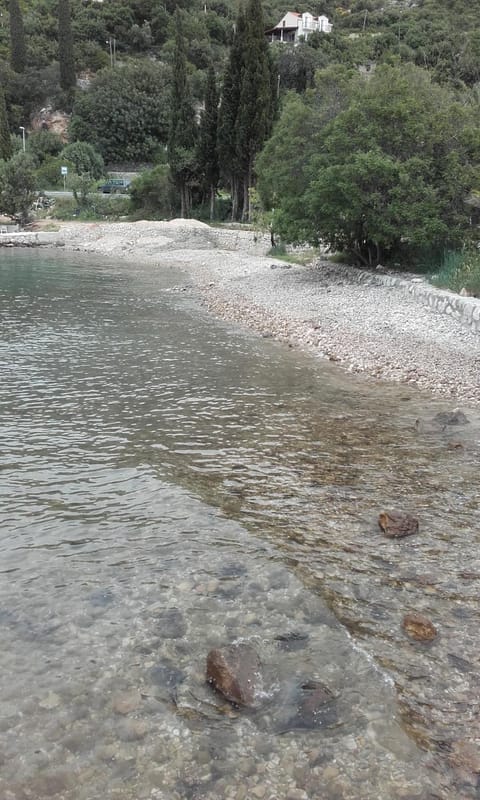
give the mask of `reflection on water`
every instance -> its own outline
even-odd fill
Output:
[[[442,406],[402,388],[368,385],[333,368],[206,318],[194,297],[175,289],[184,282],[179,273],[3,252],[0,267],[1,536],[0,629],[2,640],[0,710],[0,797],[10,800],[51,797],[178,800],[182,798],[368,799],[478,797],[478,588],[480,579],[477,483],[479,420],[469,411],[470,425],[454,430],[416,432],[416,417],[431,418]],[[256,710],[244,713],[227,705],[204,684],[205,660],[209,648],[239,640],[251,641],[261,656],[263,687]],[[378,510],[401,506],[420,517],[420,535],[402,541],[384,540],[375,524]],[[401,630],[402,614],[415,609],[429,616],[441,632],[432,644],[412,643]],[[298,716],[302,686],[327,685],[335,702],[319,720]]]

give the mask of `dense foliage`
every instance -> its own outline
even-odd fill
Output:
[[[63,90],[68,93],[75,87],[76,79],[71,19],[70,0],[58,0],[58,34],[59,56],[60,80],[60,85]]]
[[[173,69],[173,75],[170,100],[170,114],[168,144],[168,158],[172,179],[178,192],[180,200],[180,209],[182,217],[189,216],[192,203],[192,188],[195,182],[196,174],[196,127],[195,114],[187,74],[187,64],[181,14],[177,9],[176,18],[176,30]]]
[[[468,236],[470,215],[463,202],[470,189],[479,188],[478,113],[480,94],[480,16],[470,0],[353,0],[342,5],[325,0],[291,4],[286,0],[166,0],[161,5],[152,0],[33,0],[26,6],[15,0],[4,0],[10,24],[0,28],[0,83],[5,97],[7,119],[0,101],[0,141],[4,158],[11,154],[11,139],[42,105],[73,111],[67,135],[75,155],[93,147],[86,164],[61,151],[65,144],[29,132],[26,149],[32,156],[39,188],[57,182],[62,162],[87,181],[103,172],[103,164],[150,163],[159,182],[158,204],[174,213],[217,213],[231,207],[232,219],[251,219],[250,198],[255,197],[255,214],[289,241],[325,240],[334,248],[347,249],[365,263],[400,257],[418,258],[421,250],[456,246]],[[334,25],[331,34],[317,33],[297,45],[268,44],[264,32],[292,9],[327,14]],[[152,207],[156,194],[152,176],[143,176],[134,193],[137,206],[143,196]],[[258,171],[260,193],[254,192]]]
[[[12,69],[16,72],[21,73],[25,70],[26,62],[26,50],[23,17],[18,0],[9,0],[10,45],[10,56]]]
[[[19,152],[7,161],[0,162],[0,207],[2,211],[18,219],[23,223],[28,221],[29,213],[35,194],[35,182],[33,161],[27,153]]]
[[[149,161],[155,158],[155,154],[165,146],[168,141],[170,81],[170,70],[165,65],[147,61],[131,62],[120,69],[105,69],[98,74],[88,90],[78,93],[69,132],[72,140],[89,141],[101,154],[106,162]]]
[[[405,257],[416,258],[426,248],[439,250],[460,245],[469,231],[469,216],[465,204],[466,197],[477,179],[480,160],[480,107],[470,91],[457,91],[434,84],[428,72],[412,65],[385,66],[366,79],[355,74],[349,79],[329,73],[318,76],[319,90],[307,94],[303,99],[297,96],[289,98],[277,128],[258,161],[259,187],[267,203],[276,206],[276,228],[289,239],[322,240],[334,249],[348,251],[362,263],[375,264],[386,258]]]
[[[259,0],[249,0],[245,11],[241,10],[238,16],[235,35],[230,52],[230,57],[226,72],[220,108],[219,139],[220,157],[232,194],[232,215],[234,219],[249,219],[249,193],[254,181],[253,171],[254,161],[271,131],[275,112],[274,72],[270,54],[264,33],[263,15]]]

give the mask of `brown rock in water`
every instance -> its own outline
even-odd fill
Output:
[[[254,706],[255,689],[259,680],[260,660],[254,648],[246,643],[240,643],[211,650],[207,656],[206,675],[207,681],[230,702],[237,705]]]
[[[450,450],[459,450],[464,449],[464,444],[460,440],[452,439],[454,440],[450,440],[447,444],[447,448]]]
[[[407,513],[396,511],[386,511],[379,514],[378,523],[386,537],[391,538],[401,538],[418,533],[419,526],[418,519]]]
[[[432,641],[437,635],[437,630],[431,621],[423,615],[419,613],[409,613],[404,616],[402,623],[403,628],[409,637],[419,641]]]

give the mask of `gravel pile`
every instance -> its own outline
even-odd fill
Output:
[[[191,282],[202,289],[208,309],[223,318],[242,323],[256,330],[339,363],[345,369],[378,379],[408,383],[453,400],[474,405],[480,404],[480,337],[453,319],[435,311],[397,286],[387,286],[379,282],[359,282],[344,269],[322,259],[306,268],[263,256],[270,244],[249,231],[217,229],[193,220],[175,220],[168,222],[66,225],[48,241],[73,249],[100,253],[153,264],[157,267],[174,266],[183,269]]]

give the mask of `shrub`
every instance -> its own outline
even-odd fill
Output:
[[[105,168],[103,159],[99,152],[90,144],[86,142],[76,141],[64,147],[61,153],[62,157],[74,165],[75,172],[79,175],[89,174],[92,179],[100,179],[105,173]]]
[[[47,156],[42,163],[35,171],[36,185],[38,189],[42,190],[63,187],[63,179],[61,173],[61,166],[66,166],[73,170],[73,166],[67,162],[61,156]]]
[[[44,163],[47,158],[58,155],[64,146],[60,136],[48,130],[38,130],[29,134],[27,141],[27,149],[34,159],[36,163],[40,165]]]
[[[145,212],[148,215],[153,215],[163,217],[170,217],[172,213],[171,190],[170,174],[168,166],[164,165],[159,165],[152,169],[142,172],[138,177],[134,179],[130,187],[131,200],[133,210]]]
[[[72,220],[88,221],[95,220],[108,219],[115,220],[128,214],[130,210],[130,199],[127,197],[106,197],[94,194],[89,194],[84,205],[80,207],[74,198],[68,197],[64,197],[58,198],[55,205],[54,214],[55,218],[65,221]]]
[[[447,251],[443,257],[440,268],[437,273],[431,276],[431,281],[434,285],[457,292],[465,289],[467,293],[476,297],[480,297],[480,252],[476,249],[472,247],[461,251]]]

